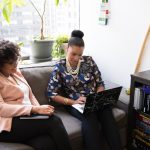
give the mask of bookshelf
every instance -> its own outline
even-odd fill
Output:
[[[135,93],[135,89],[138,87],[142,87],[146,85],[146,86],[150,86],[150,70],[146,71],[145,71],[137,73],[131,75],[131,79],[130,92],[130,100],[128,112],[128,128],[127,133],[128,137],[127,141],[128,139],[128,149],[139,150],[139,149],[142,150],[142,149],[143,148],[134,148],[137,147],[132,145],[134,145],[133,142],[134,141],[132,136],[134,132],[134,131],[137,127],[137,114],[141,114],[142,117],[146,117],[150,119],[150,113],[145,113],[144,114],[143,109],[139,110],[136,110],[134,107]],[[144,149],[144,147],[143,150],[147,150],[148,149]],[[150,147],[148,148],[149,150],[150,148]],[[150,143],[149,141],[148,143]],[[144,99],[143,100],[144,102]]]

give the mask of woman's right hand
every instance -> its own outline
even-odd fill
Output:
[[[80,97],[76,100],[75,99],[74,104],[84,104],[86,101],[86,97],[82,96]]]
[[[40,114],[47,115],[52,115],[54,112],[54,107],[50,105],[42,105],[38,106],[33,106],[31,112],[32,113]]]

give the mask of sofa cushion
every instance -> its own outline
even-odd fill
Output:
[[[14,143],[8,143],[0,142],[0,150],[33,150],[33,148],[29,146],[24,144]]]
[[[49,79],[50,74],[53,68],[50,66],[46,66],[46,67],[24,68],[21,69],[21,71],[23,75],[27,81],[29,85],[30,85],[33,92],[35,96],[38,100],[40,104],[46,104],[48,103],[48,99],[46,95],[47,87]]]

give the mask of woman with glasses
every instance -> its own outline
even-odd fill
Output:
[[[15,44],[9,41],[4,40],[0,40],[0,142],[17,142],[26,144],[31,146],[35,150],[71,150],[71,148],[68,137],[67,133],[61,121],[58,117],[54,115],[54,107],[50,105],[40,105],[37,100],[33,94],[31,89],[29,85],[17,67],[20,56],[19,51],[19,47]],[[29,116],[33,114],[47,115],[48,119],[20,119],[20,116],[28,115]]]

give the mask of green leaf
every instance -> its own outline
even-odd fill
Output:
[[[13,1],[10,0],[7,5],[5,5],[6,8],[10,17],[11,13],[12,15],[13,9]]]
[[[24,43],[23,42],[19,42],[16,44],[20,47],[23,47],[24,45]]]
[[[25,5],[25,1],[23,0],[13,0],[14,5],[18,6],[22,6]]]
[[[2,0],[0,4],[0,9],[2,10],[2,14],[5,20],[9,23],[10,23],[10,18],[15,6],[20,6],[18,7],[25,5],[25,1],[23,0]]]
[[[9,23],[10,23],[10,16],[9,12],[5,6],[2,11],[3,16],[5,20]]]
[[[58,6],[59,2],[59,0],[55,0],[55,5]]]

